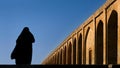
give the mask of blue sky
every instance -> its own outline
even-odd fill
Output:
[[[41,64],[42,61],[46,58],[48,54],[56,48],[67,36],[81,24],[90,16],[101,6],[105,3],[106,0],[0,0],[0,64],[15,64],[15,60],[11,60],[10,57],[11,53],[14,48],[16,43],[15,43],[17,38],[21,32],[24,27],[27,26],[29,27],[35,38],[35,43],[33,43],[33,53],[32,64]]]

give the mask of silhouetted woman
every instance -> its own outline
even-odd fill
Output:
[[[32,58],[32,43],[36,42],[35,41],[34,37],[31,32],[30,32],[28,27],[25,27],[19,36],[16,41],[16,45],[11,55],[11,59],[15,59],[16,64],[31,64]]]

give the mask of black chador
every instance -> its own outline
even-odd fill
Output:
[[[19,36],[16,41],[16,45],[11,55],[11,59],[15,59],[16,64],[31,64],[32,58],[32,43],[36,42],[35,41],[34,37],[31,32],[30,32],[28,27],[25,27]]]

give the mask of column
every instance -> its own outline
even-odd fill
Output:
[[[106,50],[107,46],[106,48],[107,42],[106,44],[107,40],[107,13],[106,9],[104,9],[104,13],[105,17],[104,22],[104,27],[103,30],[104,30],[103,34],[104,32],[103,37],[103,64],[107,64],[107,55],[106,57],[107,51]]]

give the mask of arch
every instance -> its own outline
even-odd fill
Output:
[[[63,61],[65,65],[66,63],[66,47],[65,45],[64,52],[64,61]]]
[[[52,64],[54,64],[54,56],[52,56]]]
[[[107,52],[108,64],[117,64],[117,44],[118,46],[117,42],[118,38],[117,40],[117,31],[118,17],[118,13],[114,10],[113,10],[109,18],[108,23],[108,33],[106,34],[108,34],[107,38],[108,36],[107,40],[108,38],[107,47]]]
[[[57,64],[56,52],[55,55],[55,64]]]
[[[71,64],[71,59],[72,53],[71,55],[72,51],[72,46],[71,48],[72,45],[70,41],[68,48],[68,64]]]
[[[60,64],[62,64],[62,48],[60,51]]]
[[[90,28],[91,27],[88,27],[85,37],[85,45],[83,49],[84,49],[83,52],[83,64],[86,64],[86,44],[87,38]]]
[[[73,64],[76,64],[76,39],[75,37],[73,44]]]
[[[58,51],[57,58],[57,64],[59,64],[59,53]]]
[[[78,64],[82,64],[82,34],[80,34],[80,36],[78,40]]]
[[[89,52],[89,64],[92,64],[92,51],[90,47]]]
[[[52,64],[55,64],[54,57],[53,55],[52,58]]]
[[[96,34],[96,39],[95,52],[95,63],[98,64],[103,64],[103,22],[100,20],[98,25],[96,33],[97,35]]]

